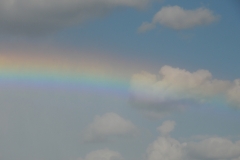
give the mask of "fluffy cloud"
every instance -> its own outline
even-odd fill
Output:
[[[0,30],[11,33],[30,34],[39,34],[45,32],[51,31],[71,25],[82,22],[87,19],[98,16],[103,16],[114,8],[117,7],[142,7],[147,4],[149,0],[36,0],[0,0]]]
[[[157,140],[156,140],[151,144],[149,146],[147,150],[147,160],[157,160],[161,159],[168,160],[219,160],[238,160],[240,157],[240,141],[233,142],[230,140],[225,138],[219,137],[213,137],[207,138],[197,142],[192,141],[188,142],[182,142],[182,143],[177,140],[173,138],[168,134],[164,135],[159,136]],[[163,123],[163,124],[160,128],[164,127],[169,121],[168,121]]]
[[[176,123],[173,121],[165,121],[161,126],[156,129],[163,135],[167,135],[172,131],[173,131],[174,128]]]
[[[101,149],[103,150],[99,150],[91,152],[89,154],[88,153],[84,159],[80,158],[79,160],[123,160],[123,158],[120,153],[113,151],[112,151],[108,149]]]
[[[147,150],[147,160],[158,160],[162,159],[167,160],[180,160],[184,157],[183,146],[180,142],[170,137],[160,137],[150,145]]]
[[[187,148],[189,153],[189,156],[193,157],[196,159],[205,159],[218,160],[222,159],[227,160],[232,160],[236,158],[240,158],[240,141],[238,141],[234,143],[231,141],[225,138],[217,137],[213,137],[201,141],[199,142],[191,142],[189,143]]]
[[[148,146],[147,153],[148,157],[147,160],[157,160],[161,159],[168,160],[180,160],[183,156],[183,148],[181,143],[174,139],[169,136],[170,132],[174,129],[175,125],[175,122],[173,121],[164,121],[162,125],[157,128],[157,129],[161,134],[162,135],[158,137],[158,139]]]
[[[158,75],[151,74],[147,72],[143,72],[139,74],[134,74],[132,77],[130,91],[131,89],[133,105],[139,108],[144,109],[150,111],[161,111],[161,113],[168,113],[172,111],[176,111],[196,103],[199,104],[211,101],[211,99],[225,99],[229,104],[233,104],[239,108],[240,106],[240,80],[236,80],[233,82],[218,79],[214,79],[209,71],[205,70],[199,70],[195,72],[190,72],[182,69],[176,68],[169,66],[163,66],[160,70]]]
[[[227,91],[227,98],[229,103],[234,106],[239,107],[240,105],[240,79],[236,79],[234,82],[233,86]]]
[[[156,25],[158,23],[163,26],[178,30],[192,28],[196,26],[205,25],[209,24],[219,19],[219,16],[214,15],[212,11],[208,9],[204,8],[200,8],[193,10],[185,10],[182,8],[178,6],[166,6],[168,7],[163,7],[159,12],[155,14],[151,23],[145,22],[139,27],[138,31],[140,32],[144,32],[148,30],[153,29]]]
[[[93,122],[89,125],[85,131],[84,138],[84,140],[89,142],[96,141],[102,141],[107,139],[112,136],[121,136],[134,135],[137,131],[137,127],[130,121],[125,119],[114,113],[106,113],[105,115],[101,116],[96,116]]]

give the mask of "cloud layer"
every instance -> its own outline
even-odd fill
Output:
[[[225,138],[219,137],[212,137],[204,139],[200,141],[180,142],[177,140],[171,137],[168,132],[168,134],[162,134],[151,144],[149,146],[147,150],[147,160],[157,160],[161,159],[168,160],[219,160],[239,160],[240,158],[240,141],[233,142],[230,140]],[[164,128],[165,125],[170,122],[172,123],[172,121],[166,121],[159,128]]]
[[[238,79],[233,82],[224,80],[214,79],[212,75],[209,71],[205,70],[199,70],[195,72],[190,72],[183,69],[175,68],[168,66],[163,66],[160,70],[158,75],[151,74],[147,72],[143,72],[139,74],[135,74],[132,76],[131,85],[132,100],[136,106],[149,111],[153,110],[156,111],[156,110],[167,113],[173,111],[178,110],[187,106],[209,102],[213,99],[217,99],[225,100],[228,104],[233,105],[238,108],[240,108],[240,80]]]
[[[152,29],[156,27],[156,23],[166,27],[178,30],[192,28],[197,26],[206,25],[211,23],[219,19],[219,16],[212,14],[214,13],[210,10],[205,8],[200,8],[193,10],[186,10],[178,6],[169,6],[165,7],[162,7],[160,11],[155,14],[151,23],[147,22],[145,22],[139,27],[138,31],[140,32],[144,32]]]
[[[113,136],[124,136],[133,135],[137,132],[137,128],[131,121],[127,120],[126,120],[117,114],[115,113],[106,113],[105,115],[101,116],[96,116],[93,122],[86,128],[84,136],[84,140],[88,142],[101,141],[107,140],[109,138]]]
[[[204,137],[200,140],[192,140],[181,142],[176,139],[171,137],[170,134],[175,128],[175,121],[168,120],[162,123],[157,129],[160,133],[159,137],[148,146],[146,152],[146,157],[143,159],[150,160],[157,160],[161,159],[168,160],[223,160],[240,160],[240,141],[233,141],[229,139],[222,137],[215,136],[211,137]],[[91,152],[84,157],[86,158],[79,158],[79,160],[125,160],[119,152],[114,151],[107,149],[102,149]]]
[[[104,15],[110,11],[114,8],[119,7],[142,7],[147,4],[149,0],[86,0],[31,0],[0,0],[0,30],[4,32],[23,34],[38,34],[56,30],[67,26],[82,22],[90,18]]]

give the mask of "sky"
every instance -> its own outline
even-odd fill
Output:
[[[240,160],[240,62],[240,2],[236,0],[198,0],[192,1],[180,0],[31,0],[0,0],[0,160],[7,160]]]

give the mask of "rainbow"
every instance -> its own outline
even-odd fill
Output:
[[[121,75],[108,71],[109,66],[103,63],[95,63],[94,58],[92,59],[81,57],[72,58],[71,56],[64,57],[60,55],[51,55],[33,54],[35,55],[27,54],[21,54],[17,55],[15,51],[14,54],[2,54],[0,51],[0,88],[17,88],[19,87],[24,89],[26,88],[42,90],[68,90],[81,93],[92,93],[103,94],[109,96],[115,96],[121,98],[140,99],[140,103],[149,101],[152,103],[157,103],[165,105],[172,101],[179,101],[180,104],[185,101],[189,102],[196,101],[202,103],[202,100],[206,100],[207,103],[211,102],[218,103],[225,103],[226,99],[222,94],[219,95],[207,96],[199,94],[193,94],[185,93],[184,90],[178,89],[174,89],[170,92],[166,92],[164,84],[158,94],[155,94],[154,90],[152,91],[151,87],[147,88],[139,82],[136,86],[130,86],[130,77],[127,78]],[[162,94],[162,97],[158,97]]]
[[[103,66],[96,65],[92,62],[87,62],[83,59],[79,60],[75,59],[67,59],[63,57],[59,56],[43,56],[45,57],[37,56],[29,56],[23,55],[19,56],[8,54],[10,55],[0,55],[0,83],[1,87],[18,86],[41,88],[52,88],[71,89],[81,91],[106,92],[112,94],[125,94],[128,90],[129,86],[129,82],[123,78],[116,75],[110,74],[105,71]]]

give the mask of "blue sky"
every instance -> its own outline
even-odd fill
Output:
[[[0,100],[0,159],[5,160],[163,160],[240,160],[240,74],[239,70],[240,36],[240,3],[236,0],[199,0],[195,1],[159,0],[57,0],[11,0],[1,0],[0,5],[0,53],[1,63]],[[18,78],[6,80],[4,76],[5,66],[4,57],[16,58],[19,69],[15,75],[22,75],[21,67],[25,67],[23,63],[30,64],[34,57],[42,57],[45,61],[39,61],[40,67],[44,68],[45,63],[47,59],[55,65],[54,59],[60,60],[56,68],[68,67],[73,69],[73,73],[80,74],[74,70],[74,66],[84,67],[83,71],[95,77],[95,86],[89,86],[88,90],[78,90],[79,85],[87,85],[72,81],[51,87],[51,83],[33,88],[35,82],[25,79],[29,85],[21,85]],[[118,82],[124,83],[124,90],[120,95],[108,92],[108,86],[102,86],[98,80],[100,72],[103,76],[117,78],[107,81],[114,83],[110,87],[118,86]],[[102,89],[99,93],[94,87],[98,87]],[[29,65],[27,69],[32,69],[33,65]],[[38,82],[45,79],[44,75]],[[26,61],[20,63],[21,58]],[[38,76],[38,71],[33,69]]]

